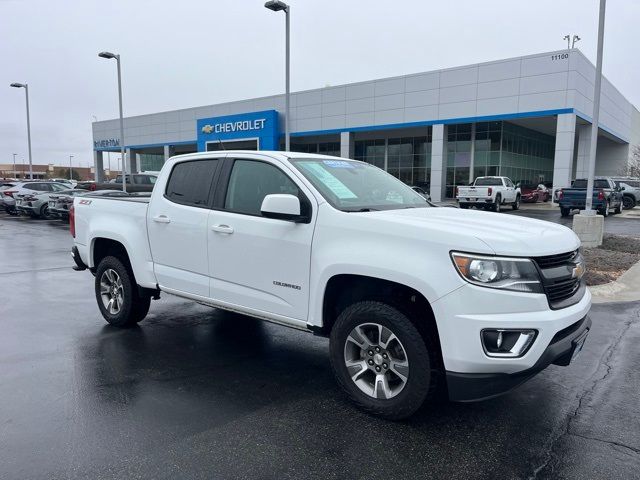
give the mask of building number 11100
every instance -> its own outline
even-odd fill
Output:
[[[562,54],[556,54],[551,56],[552,60],[562,60],[570,58],[568,53],[564,53]]]

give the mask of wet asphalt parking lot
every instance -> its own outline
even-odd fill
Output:
[[[499,398],[474,404],[441,403],[428,406],[407,421],[395,423],[373,418],[351,407],[333,380],[329,365],[327,339],[208,308],[167,295],[152,304],[149,317],[136,328],[121,330],[106,325],[95,304],[91,273],[71,271],[69,228],[61,222],[10,217],[0,212],[0,479],[153,478],[258,478],[262,479],[303,478],[434,478],[461,479],[640,478],[640,303],[595,305],[592,310],[593,328],[582,353],[570,367],[552,366],[515,391]],[[606,221],[608,229],[625,220]]]

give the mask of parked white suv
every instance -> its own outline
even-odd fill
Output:
[[[516,186],[508,177],[496,176],[476,177],[473,184],[467,187],[463,186],[457,187],[456,192],[456,197],[459,203],[460,208],[466,209],[472,206],[479,208],[490,209],[496,212],[500,212],[502,205],[511,205],[513,210],[519,209],[521,198],[521,192],[519,186]]]
[[[450,399],[462,401],[485,399],[508,391],[551,364],[568,365],[583,346],[592,321],[587,316],[592,299],[581,277],[584,272],[579,240],[572,231],[560,225],[519,217],[504,218],[490,213],[434,207],[412,189],[374,165],[351,160],[303,153],[226,151],[176,156],[165,163],[150,198],[75,198],[70,220],[74,243],[72,251],[77,270],[89,269],[95,276],[95,296],[102,315],[111,325],[124,326],[144,320],[152,299],[165,292],[211,306],[250,315],[274,323],[330,337],[330,360],[337,380],[354,402],[369,412],[395,419],[409,416],[440,387],[446,388]]]

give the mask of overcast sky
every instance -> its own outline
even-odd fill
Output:
[[[23,90],[8,88],[11,82],[29,83],[34,163],[66,164],[70,153],[86,167],[92,160],[91,122],[94,115],[101,120],[117,117],[117,91],[115,62],[97,58],[98,51],[107,50],[122,54],[125,116],[148,113],[281,93],[284,88],[284,15],[264,9],[264,0],[134,0],[97,1],[93,0],[0,0],[0,163],[10,163],[14,152],[27,159],[26,121]],[[538,0],[534,2],[507,0],[291,0],[292,56],[292,91],[456,66],[564,48],[563,35],[577,33],[583,38],[577,45],[595,63],[598,0]],[[640,0],[608,0],[606,21],[604,73],[636,107],[640,106]]]

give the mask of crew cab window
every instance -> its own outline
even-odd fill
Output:
[[[271,194],[291,194],[301,198],[300,190],[293,181],[278,168],[268,163],[250,160],[235,160],[227,189],[224,207],[227,210],[238,213],[261,216],[261,204],[265,196]],[[302,200],[300,205],[305,206]]]
[[[506,179],[504,180],[507,187],[514,187],[514,185],[510,179]]]
[[[172,171],[166,187],[165,197],[174,202],[184,204],[202,207],[206,207],[213,187],[214,178],[219,162],[218,158],[192,161],[182,162],[175,165]]]
[[[27,185],[26,188],[37,191],[50,191],[47,184],[38,183],[34,183],[29,185]]]
[[[68,190],[69,188],[69,186],[61,184],[54,183],[50,185],[52,186],[53,191],[59,191]]]

